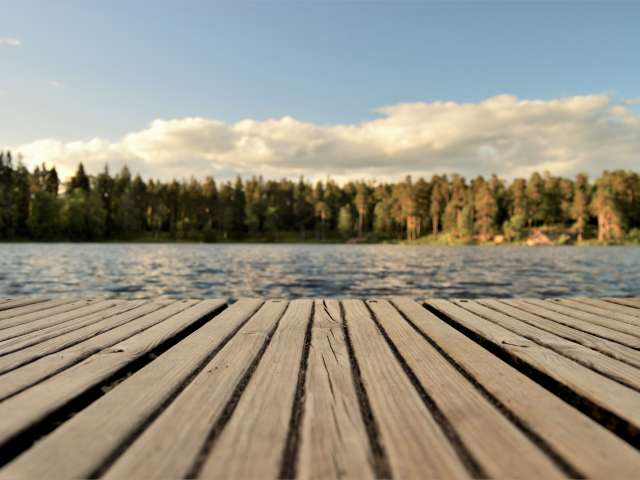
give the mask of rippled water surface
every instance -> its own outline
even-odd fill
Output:
[[[0,296],[50,295],[147,297],[163,295],[181,297],[237,297],[246,296],[282,297],[353,297],[403,295],[419,298],[428,297],[532,296],[539,297],[575,295],[640,295],[640,247],[456,247],[373,245],[205,244],[0,244]]]

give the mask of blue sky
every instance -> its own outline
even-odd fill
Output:
[[[289,117],[318,126],[355,125],[380,117],[379,107],[414,102],[450,101],[476,104],[497,95],[511,94],[520,99],[551,100],[582,95],[607,95],[609,105],[640,97],[640,26],[640,3],[411,2],[218,2],[112,1],[39,1],[1,2],[0,38],[19,40],[20,46],[0,45],[0,103],[7,114],[0,116],[0,145],[15,146],[50,138],[69,143],[97,138],[116,141],[129,133],[143,130],[152,120],[200,117],[231,125],[245,118],[260,121]],[[630,112],[637,112],[637,106],[628,105]]]

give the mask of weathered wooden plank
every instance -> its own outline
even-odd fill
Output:
[[[189,386],[185,389],[116,462],[106,473],[105,478],[187,478],[191,476],[191,472],[217,423],[242,380],[250,372],[252,364],[256,361],[286,308],[287,301],[267,301],[220,351],[204,367]],[[240,317],[246,320],[260,304],[246,303],[242,311],[237,308],[230,320],[234,321]]]
[[[117,343],[127,339],[168,318],[196,304],[197,300],[182,300],[168,305],[163,300],[153,302],[143,305],[134,311],[125,312],[123,315],[132,320],[108,331],[96,335],[67,348],[48,354],[43,357],[0,376],[0,401],[21,391],[75,364],[104,349],[111,347]]]
[[[23,392],[0,403],[0,418],[4,419],[0,424],[0,448],[17,435],[40,421],[92,387],[99,384],[137,359],[164,343],[207,315],[219,310],[224,304],[220,299],[203,301],[180,313],[108,349],[96,354]]]
[[[376,474],[372,461],[367,434],[359,407],[357,394],[353,382],[349,357],[337,300],[316,300],[315,306],[305,392],[305,403],[302,429],[298,477],[306,479],[345,478],[373,478]]]
[[[599,351],[605,354],[629,364],[640,368],[640,352],[632,348],[604,338],[569,327],[565,325],[534,314],[496,299],[479,299],[477,302],[495,310],[506,314],[528,324],[589,348]]]
[[[205,460],[199,473],[202,478],[275,478],[279,476],[289,430],[289,426],[294,405],[298,377],[303,358],[305,337],[312,311],[312,302],[307,300],[295,300],[290,303],[277,328],[260,362],[239,401],[231,417],[214,444],[209,456]]]
[[[457,323],[474,332],[520,361],[542,372],[572,391],[578,396],[618,418],[631,433],[640,429],[640,394],[633,390],[587,368],[582,365],[533,342],[498,325],[492,323],[446,300],[432,300],[427,302],[447,315]]]
[[[444,415],[463,443],[479,464],[483,475],[492,478],[526,478],[530,477],[551,478],[564,477],[564,473],[528,438],[519,430],[494,406],[432,345],[423,338],[404,320],[400,314],[387,300],[368,300],[368,304],[386,333],[433,401]]]
[[[634,308],[640,309],[640,298],[632,298],[612,297],[604,297],[603,300],[614,303],[627,306]]]
[[[6,302],[0,305],[0,320],[12,317],[11,313],[7,310],[13,310],[27,306],[45,302],[49,300],[48,298],[25,298],[21,299],[10,299]],[[1,321],[0,325],[2,325]]]
[[[578,301],[571,299],[550,299],[549,301],[560,304],[564,306],[601,317],[621,322],[640,327],[640,309],[637,317],[618,310],[614,310],[611,308],[604,308],[600,305]],[[626,307],[619,306],[620,310]],[[606,306],[607,302],[602,302]]]
[[[579,303],[593,305],[613,312],[617,312],[633,316],[640,319],[640,309],[628,306],[606,301],[602,299],[594,299],[586,297],[571,297],[572,300]]]
[[[457,365],[471,376],[506,409],[522,421],[528,430],[539,439],[543,439],[549,449],[570,465],[575,472],[588,477],[633,477],[640,468],[640,456],[637,451],[605,428],[601,426],[489,352],[484,348],[441,320],[412,300],[394,298],[393,303],[416,327],[439,346]]]
[[[536,305],[531,304],[518,299],[503,299],[502,301],[507,304],[529,312],[583,332],[589,333],[627,346],[636,349],[640,348],[640,339],[630,335],[609,329],[600,325],[595,324]]]
[[[41,298],[35,298],[33,299],[16,299],[1,305],[0,306],[0,328],[5,328],[6,324],[12,324],[6,320],[30,313],[50,308],[52,303],[54,304],[62,300],[53,300]]]
[[[109,300],[95,303],[89,302],[77,309],[32,322],[25,325],[19,325],[5,330],[0,333],[7,333],[7,337],[0,341],[0,355],[6,355],[6,354],[44,341],[75,329],[77,325],[82,326],[101,319],[99,313],[113,307],[126,304],[125,300]],[[38,328],[32,328],[33,324],[38,324]]]
[[[8,352],[0,356],[0,373],[4,373],[36,360],[46,355],[56,352],[111,329],[141,316],[143,311],[135,311],[135,309],[143,305],[145,301],[122,301],[112,308],[94,313],[91,317],[96,321],[82,328],[65,333],[59,336],[53,337],[43,342],[30,345],[23,349],[21,343],[7,347]],[[129,315],[121,315],[132,311]]]
[[[343,303],[349,335],[360,370],[362,382],[370,403],[373,415],[378,426],[382,444],[386,451],[393,476],[401,478],[466,478],[470,474],[442,429],[427,407],[394,355],[384,338],[378,331],[364,302],[356,300],[345,300]]]
[[[284,310],[286,302],[270,302],[244,326],[208,364],[208,359],[224,344],[225,340],[246,322],[260,306],[262,300],[246,300],[239,301],[113,389],[74,417],[7,466],[5,473],[14,478],[93,478],[98,475],[121,445],[134,440],[133,435],[140,430],[161,407],[175,395],[180,393],[174,401],[133,444],[118,461],[108,476],[119,478],[184,478],[204,441],[212,424],[223,409],[238,382]],[[194,373],[204,367],[185,391],[179,392]],[[63,456],[64,462],[56,461]]]
[[[520,321],[517,316],[511,316],[494,310],[471,300],[453,301],[457,305],[537,344],[548,348],[589,368],[632,388],[640,390],[640,369],[609,357],[595,350],[586,347],[574,341],[570,341],[524,322]],[[636,352],[639,361],[640,359],[640,352]]]
[[[10,317],[0,320],[0,338],[5,338],[7,334],[7,330],[14,329],[26,324],[31,323],[41,318],[46,318],[57,313],[75,308],[73,304],[78,302],[71,299],[55,299],[24,307],[27,312],[20,315]],[[37,308],[37,310],[30,313],[27,311],[31,308]],[[0,312],[7,315],[15,310]]]
[[[534,299],[525,299],[522,301],[544,308],[597,325],[635,337],[640,341],[640,326],[632,325],[626,323],[613,321],[605,317],[584,312],[580,310],[562,305],[556,302]]]

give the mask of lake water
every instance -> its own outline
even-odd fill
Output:
[[[432,297],[532,296],[545,297],[576,295],[604,296],[640,295],[640,248],[634,247],[459,247],[370,245],[252,244],[0,244],[0,297],[39,295],[56,296],[96,296],[149,297],[161,295],[192,298],[257,296],[272,297],[360,297],[405,295],[417,298]]]

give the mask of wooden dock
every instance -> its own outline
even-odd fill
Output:
[[[618,298],[436,300],[416,301],[404,298],[364,300],[240,300],[0,299],[0,479],[69,478],[335,478],[340,477],[451,478],[474,477],[523,478],[583,477],[640,478],[640,299]]]

